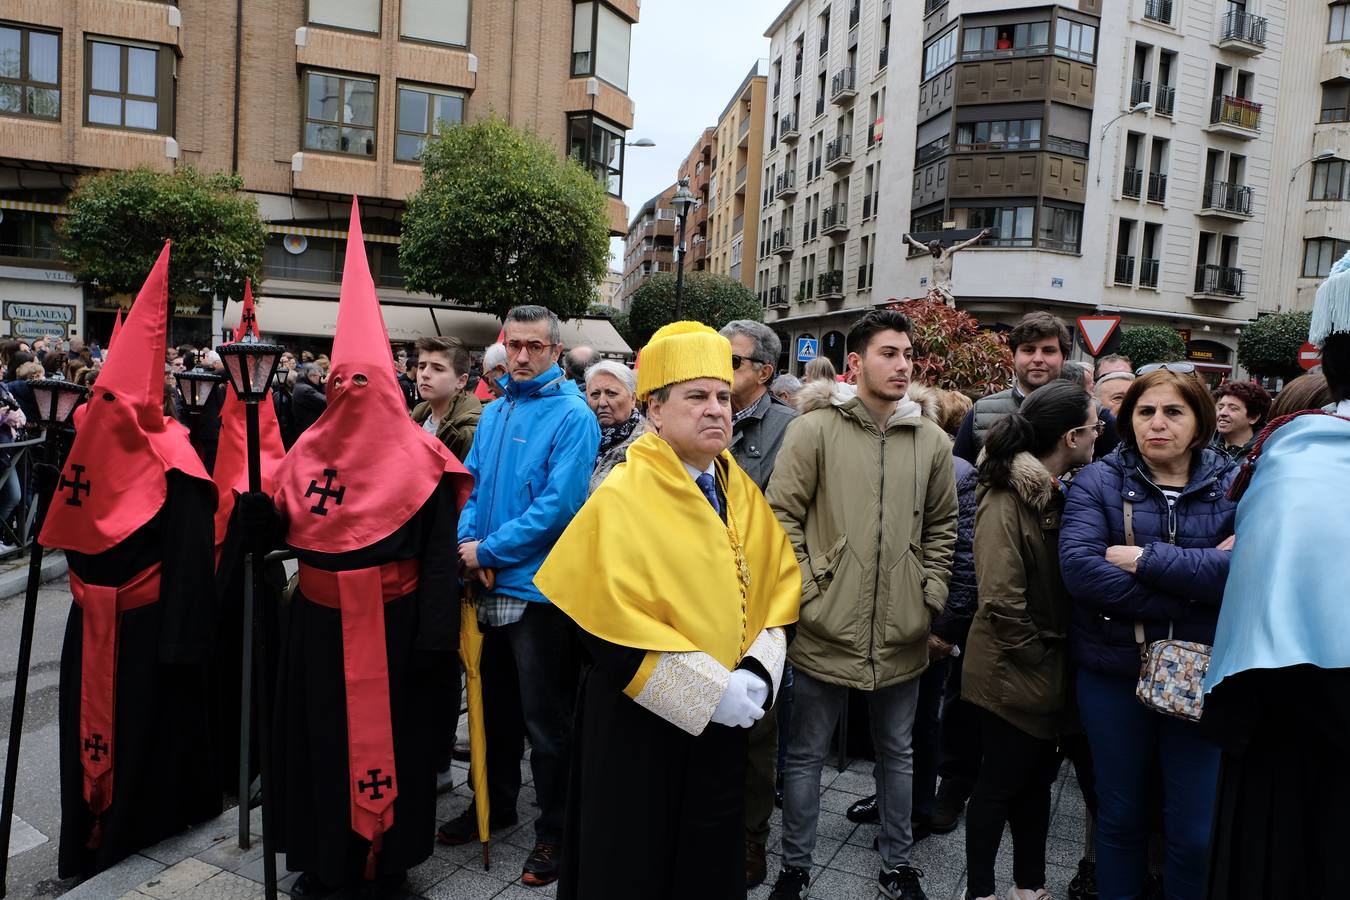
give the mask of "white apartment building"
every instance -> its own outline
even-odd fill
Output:
[[[1350,250],[1350,134],[1350,1],[1309,0],[1290,4],[1287,46],[1300,48],[1286,58],[1280,72],[1280,126],[1271,166],[1270,240],[1266,244],[1265,270],[1274,274],[1259,297],[1260,313],[1311,308],[1315,291],[1334,261]]]
[[[861,309],[893,299],[922,297],[928,289],[929,259],[906,248],[901,235],[994,227],[998,234],[956,258],[955,288],[959,304],[989,327],[1009,326],[1029,309],[1048,308],[1070,321],[1083,314],[1120,314],[1126,324],[1160,323],[1178,329],[1189,342],[1190,357],[1215,380],[1231,372],[1240,328],[1255,317],[1266,270],[1263,226],[1272,198],[1272,159],[1286,21],[1284,4],[1219,0],[1084,0],[1056,3],[1003,0],[931,0],[891,12],[891,3],[863,0],[858,13],[858,66],[879,101],[842,120],[826,89],[826,114],[809,120],[821,85],[808,51],[801,92],[802,129],[795,161],[779,136],[777,177],[795,175],[799,196],[779,196],[764,208],[768,257],[761,255],[760,284],[768,321],[789,340],[808,335],[821,341],[821,352],[842,361],[842,334]],[[771,26],[772,61],[782,60],[784,79],[778,115],[792,111],[796,46],[817,49],[826,21],[851,13],[849,0],[797,0]],[[828,153],[842,123],[854,143],[852,165],[830,169]],[[833,31],[826,58],[847,64],[852,38]],[[846,198],[847,228],[814,229],[836,221],[826,213]],[[817,177],[813,138],[823,132],[827,168]],[[857,144],[871,133],[873,150],[859,158]],[[801,288],[809,276],[816,291],[810,297]]]

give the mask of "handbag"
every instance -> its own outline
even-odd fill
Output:
[[[1201,643],[1173,639],[1174,622],[1169,622],[1168,638],[1147,644],[1143,622],[1136,621],[1134,627],[1136,642],[1140,645],[1141,667],[1135,696],[1145,707],[1162,714],[1193,722],[1200,721],[1203,709],[1203,686],[1212,651],[1211,646]],[[1124,522],[1126,541],[1129,546],[1135,546],[1133,523],[1133,504],[1127,500],[1124,504]]]

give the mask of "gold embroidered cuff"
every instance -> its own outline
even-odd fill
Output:
[[[744,655],[756,659],[770,675],[771,683],[771,701],[776,702],[783,672],[787,651],[786,633],[782,627],[773,627],[762,630]]]
[[[683,652],[649,652],[625,691],[639,705],[688,733],[697,736],[706,728],[724,693],[731,673],[710,655],[699,651]]]

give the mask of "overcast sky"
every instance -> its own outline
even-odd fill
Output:
[[[785,5],[786,0],[645,0],[632,34],[629,94],[636,106],[634,126],[628,139],[649,138],[657,143],[654,148],[627,148],[623,193],[631,218],[639,206],[674,182],[678,168],[704,128],[712,125],[755,62],[768,56],[769,41],[762,35]],[[622,239],[614,240],[612,267],[622,266]]]

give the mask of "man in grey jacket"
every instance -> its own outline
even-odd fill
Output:
[[[750,320],[734,320],[721,329],[721,334],[731,342],[733,371],[732,400],[733,433],[729,449],[738,464],[763,491],[767,485],[789,423],[795,418],[797,412],[774,397],[767,388],[774,378],[775,364],[781,352],[781,339],[766,325]],[[791,673],[784,673],[782,698],[777,714],[764,716],[750,728],[748,739],[748,762],[745,793],[746,867],[747,889],[762,883],[767,876],[766,847],[770,829],[769,820],[773,810],[778,762],[778,717],[790,708]]]

